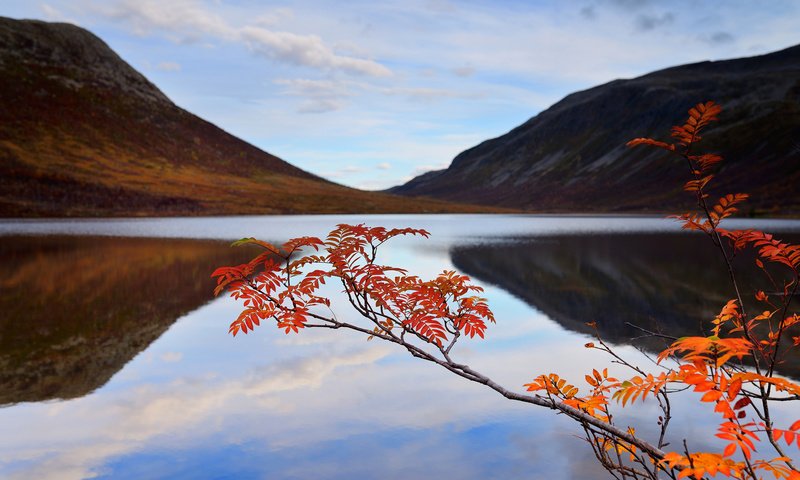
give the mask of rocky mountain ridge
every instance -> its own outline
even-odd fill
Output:
[[[617,80],[583,91],[573,93],[506,134],[484,142],[457,155],[447,169],[426,173],[388,191],[399,194],[554,212],[635,212],[668,211],[687,206],[687,198],[680,188],[687,176],[686,166],[658,150],[625,148],[625,142],[636,137],[668,138],[671,125],[684,122],[688,108],[702,101],[714,100],[724,107],[720,122],[707,130],[701,148],[720,153],[727,158],[718,175],[718,193],[751,192],[750,210],[754,213],[800,213],[800,134],[800,45],[757,57],[676,66],[629,80]]]
[[[497,209],[459,205],[356,190],[321,179],[247,143],[179,107],[96,36],[86,30],[70,24],[0,18],[0,217],[193,215],[315,213],[459,212],[492,211]]]

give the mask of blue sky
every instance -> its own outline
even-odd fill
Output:
[[[800,2],[776,0],[724,1],[577,0],[573,1],[454,1],[440,0],[334,1],[118,0],[96,1],[85,0],[3,0],[0,15],[75,23],[92,31],[181,106],[241,138],[300,167],[337,182],[364,189],[380,189],[399,184],[427,170],[445,168],[456,154],[486,139],[505,133],[571,92],[619,78],[630,78],[676,64],[762,54],[800,43]]]

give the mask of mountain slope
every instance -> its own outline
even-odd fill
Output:
[[[724,105],[719,123],[708,129],[701,146],[724,155],[727,160],[718,177],[720,194],[737,191],[753,193],[751,208],[774,211],[780,205],[783,213],[800,212],[800,126],[800,45],[774,53],[743,59],[699,63],[666,69],[629,80],[616,80],[591,89],[571,94],[505,135],[484,142],[458,155],[447,169],[426,173],[388,191],[401,194],[550,211],[659,211],[685,207],[688,198],[679,190],[687,174],[685,165],[654,149],[626,149],[623,144],[635,137],[668,138],[670,126],[684,121],[687,109],[700,101],[713,100]]]
[[[480,209],[360,191],[333,184],[291,165],[236,138],[173,104],[162,92],[120,58],[99,38],[75,25],[0,18],[0,217],[33,216],[155,215],[451,211],[475,211]]]

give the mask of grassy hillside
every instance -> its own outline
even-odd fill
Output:
[[[72,216],[212,215],[223,214],[441,212],[490,211],[494,209],[414,199],[356,190],[327,182],[241,140],[173,104],[164,94],[114,53],[106,44],[89,32],[73,25],[0,18],[0,213],[1,217]]]
[[[699,63],[666,69],[629,80],[617,80],[568,96],[503,136],[488,140],[459,154],[447,169],[426,173],[390,191],[407,195],[555,212],[657,212],[681,210],[692,200],[680,189],[689,174],[684,163],[660,150],[625,148],[626,141],[640,136],[668,140],[671,126],[685,122],[687,109],[700,102],[712,100],[724,106],[718,122],[706,130],[699,147],[703,151],[719,153],[726,157],[713,186],[717,194],[744,192],[752,194],[744,213],[800,215],[800,90],[800,45],[777,52],[755,57]]]

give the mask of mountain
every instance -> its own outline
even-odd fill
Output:
[[[70,24],[0,18],[0,217],[41,216],[94,216],[313,213],[484,211],[488,209],[417,200],[357,190],[327,182],[247,143],[173,104],[164,94],[92,33]]]
[[[707,129],[700,149],[722,154],[726,160],[718,173],[717,193],[751,192],[750,213],[800,213],[800,94],[800,45],[762,56],[714,62],[708,61],[666,69],[628,80],[618,80],[568,96],[503,136],[488,140],[457,155],[447,169],[426,173],[388,191],[399,194],[554,212],[599,211],[635,212],[684,210],[693,200],[680,190],[688,175],[686,165],[662,151],[642,147],[626,149],[625,142],[637,136],[668,140],[671,126],[685,121],[687,109],[702,101],[712,100],[724,106],[719,122]]]

